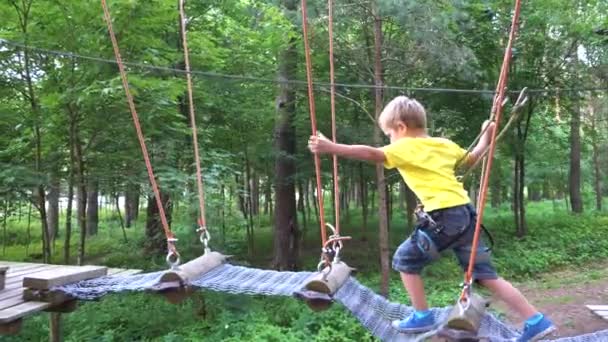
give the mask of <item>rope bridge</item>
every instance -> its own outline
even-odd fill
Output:
[[[223,263],[195,279],[190,280],[188,285],[197,288],[214,291],[238,294],[277,296],[292,296],[300,290],[307,279],[315,274],[311,272],[282,272],[243,267]],[[414,309],[405,305],[388,301],[360,283],[353,277],[349,277],[341,288],[333,295],[333,299],[343,305],[373,335],[383,341],[421,341],[426,336],[411,335],[400,333],[391,326],[391,322],[409,314]],[[162,290],[161,279],[165,272],[155,272],[144,274],[97,278],[52,288],[84,301],[98,299],[107,294],[128,291],[153,291]],[[501,322],[493,314],[486,314],[482,321],[479,333],[483,340],[500,342],[515,341],[520,334],[517,330]],[[608,341],[608,330],[579,336],[562,338],[555,341],[574,342]],[[432,309],[437,321],[444,321],[450,313],[451,307]]]

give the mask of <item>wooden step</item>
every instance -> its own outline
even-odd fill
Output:
[[[608,320],[608,305],[586,305],[587,309],[588,308],[597,315],[607,320]]]
[[[23,287],[40,290],[47,290],[53,287],[73,283],[84,280],[105,276],[107,273],[107,267],[103,266],[80,266],[76,267],[64,267],[54,270],[40,272],[26,276],[23,280]]]

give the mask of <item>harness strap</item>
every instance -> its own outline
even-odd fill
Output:
[[[435,245],[440,253],[441,252],[449,248],[458,241],[476,224],[477,216],[473,210],[469,209],[470,211],[471,221],[468,226],[456,235],[449,243],[444,246],[438,245],[424,230],[428,228],[435,234],[441,234],[441,233],[445,227],[434,220],[431,215],[424,211],[422,206],[417,206],[415,213],[417,219],[415,231],[423,232]],[[490,246],[486,248],[486,251],[492,251],[495,244],[495,240],[489,230],[481,223],[481,228],[488,238]]]

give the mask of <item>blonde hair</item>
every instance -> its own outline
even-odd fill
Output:
[[[394,128],[400,123],[403,123],[409,129],[426,129],[427,122],[425,109],[417,100],[409,98],[405,96],[398,96],[389,102],[385,107],[380,115],[378,120],[381,128],[384,131]]]

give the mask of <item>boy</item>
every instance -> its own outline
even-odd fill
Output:
[[[488,129],[470,154],[449,139],[431,137],[427,135],[425,110],[419,102],[404,96],[399,96],[387,104],[379,118],[379,126],[390,139],[391,144],[380,148],[362,145],[335,144],[321,135],[310,137],[309,148],[312,153],[337,155],[343,157],[381,163],[387,168],[397,168],[404,180],[423,204],[424,208],[436,224],[433,228],[419,226],[411,236],[399,246],[393,258],[392,267],[400,273],[404,286],[410,297],[415,311],[403,320],[393,322],[394,327],[403,333],[419,333],[432,330],[436,325],[425,298],[423,282],[420,274],[424,266],[439,258],[439,251],[452,248],[465,272],[468,266],[475,225],[476,213],[466,192],[455,176],[454,168],[460,160],[472,165],[489,145],[496,124],[486,122],[482,129],[489,125]],[[523,295],[507,281],[499,277],[491,263],[489,252],[480,240],[475,263],[473,278],[506,303],[526,320],[523,333],[519,340],[523,342],[538,340],[555,330],[553,323],[529,304]]]

